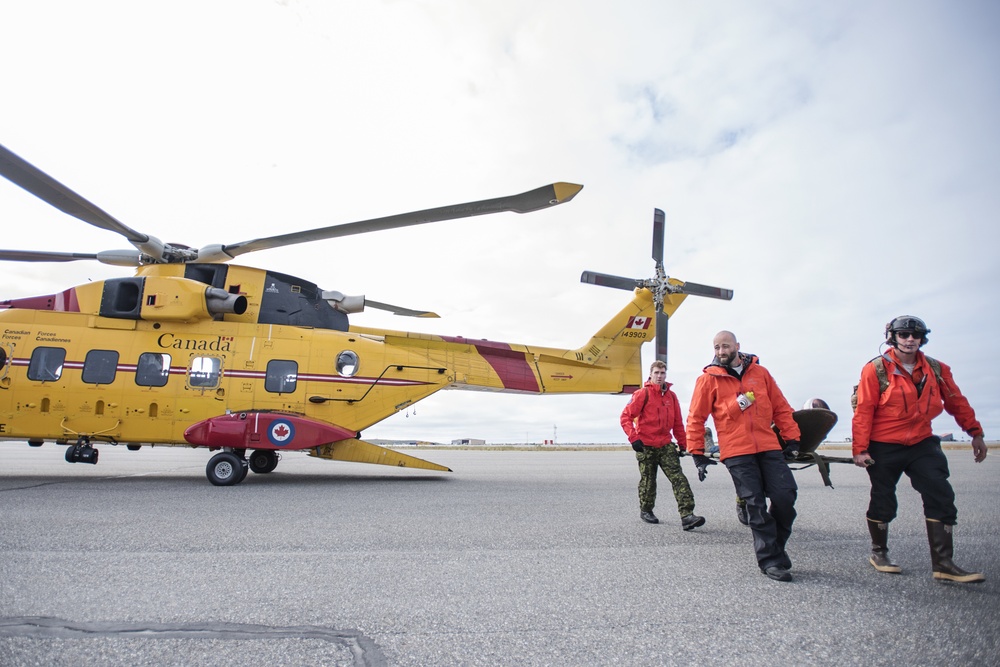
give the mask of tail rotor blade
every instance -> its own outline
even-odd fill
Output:
[[[662,265],[664,253],[665,231],[665,215],[663,211],[659,209],[654,209],[653,239],[652,242],[652,257],[658,265]]]
[[[733,297],[733,290],[704,285],[691,282],[685,282],[681,287],[680,291],[685,294],[714,298],[725,300],[731,300]]]
[[[668,317],[661,308],[657,310],[656,317],[655,359],[667,363],[668,341]]]
[[[634,279],[589,271],[584,271],[581,277],[581,282],[596,285],[631,291],[637,287],[641,286],[642,281]]]

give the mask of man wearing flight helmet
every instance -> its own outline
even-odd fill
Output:
[[[920,350],[927,342],[930,331],[920,318],[903,315],[892,320],[884,327],[888,351],[864,365],[857,391],[857,405],[852,424],[854,463],[867,469],[872,484],[867,521],[872,540],[872,551],[869,561],[879,572],[898,573],[902,570],[888,558],[887,525],[895,518],[897,510],[896,485],[904,472],[922,497],[931,556],[933,577],[940,580],[968,583],[985,581],[982,573],[966,571],[954,564],[952,534],[957,516],[954,492],[948,480],[948,463],[940,445],[940,439],[932,434],[931,420],[946,410],[971,437],[975,462],[982,462],[987,454],[982,427],[969,403],[955,383],[950,367],[923,354]]]

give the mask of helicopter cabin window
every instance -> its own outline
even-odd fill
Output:
[[[352,377],[358,372],[359,360],[358,355],[354,352],[349,350],[345,350],[338,355],[336,361],[336,369],[339,374],[344,377]]]
[[[189,368],[188,381],[190,386],[200,388],[210,388],[218,386],[221,373],[221,359],[217,357],[193,357]]]
[[[65,348],[37,347],[32,353],[27,372],[27,379],[41,382],[58,380],[61,376],[66,354]]]
[[[169,377],[171,359],[170,355],[161,353],[142,353],[139,358],[136,368],[135,383],[140,386],[159,387],[165,386]]]
[[[119,355],[118,351],[102,350],[91,350],[86,354],[82,372],[82,379],[84,383],[93,384],[110,384],[115,380]]]
[[[284,360],[270,360],[267,365],[265,383],[265,391],[275,393],[292,393],[296,390],[297,384],[297,362]]]

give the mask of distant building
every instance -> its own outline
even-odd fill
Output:
[[[942,442],[955,442],[954,433],[946,433],[939,436]]]
[[[451,445],[484,445],[486,444],[484,439],[468,438],[458,439],[452,440]]]

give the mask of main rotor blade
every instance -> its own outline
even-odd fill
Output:
[[[665,215],[663,211],[659,209],[654,209],[653,239],[652,242],[652,257],[657,265],[662,265],[664,252],[665,226]]]
[[[36,262],[66,262],[82,260],[95,260],[98,258],[96,254],[72,253],[58,252],[11,250],[0,249],[0,260],[7,261]]]
[[[643,284],[641,280],[634,279],[589,271],[584,271],[581,277],[581,282],[596,285],[631,291]]]
[[[667,364],[668,340],[668,323],[669,319],[665,312],[661,308],[657,310],[656,321],[655,358]]]
[[[0,260],[7,261],[34,262],[66,262],[82,260],[95,260],[104,264],[116,266],[137,267],[141,265],[141,255],[137,249],[123,249],[125,250],[103,251],[95,254],[40,251],[10,250],[0,250]]]
[[[12,182],[56,208],[80,220],[97,227],[118,233],[134,244],[143,244],[150,240],[150,237],[128,227],[89,201],[10,151],[0,144],[0,174]]]
[[[685,282],[680,289],[681,293],[726,300],[731,300],[734,294],[733,290],[704,285],[690,282]]]
[[[396,315],[403,316],[426,318],[439,318],[440,316],[433,312],[415,310],[371,300],[366,298],[365,301],[365,307],[369,307],[382,310],[388,311]]]
[[[464,218],[506,211],[528,213],[570,201],[584,186],[575,184],[559,182],[516,195],[447,206],[363,221],[348,223],[242,242],[229,245],[206,247],[204,257],[200,252],[198,261],[211,261],[221,257],[216,253],[220,252],[231,258],[250,252],[306,242],[410,226],[453,219]]]

